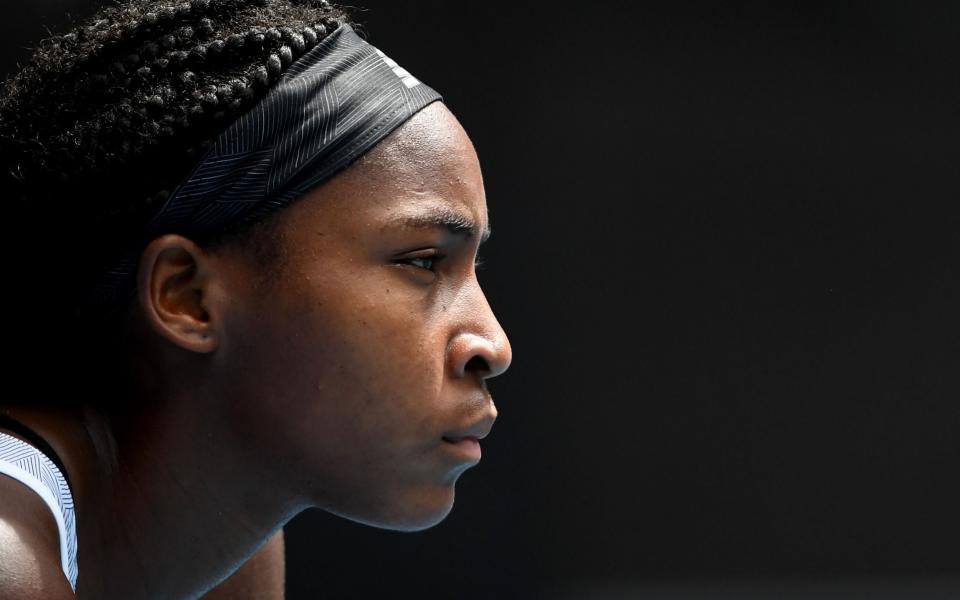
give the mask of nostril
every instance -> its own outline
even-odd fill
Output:
[[[476,355],[469,360],[465,367],[465,372],[476,371],[488,372],[491,370],[488,362],[482,356]]]

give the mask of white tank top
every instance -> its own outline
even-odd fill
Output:
[[[69,486],[60,470],[52,460],[35,447],[13,436],[0,432],[0,473],[4,474],[20,481],[29,487],[43,499],[53,513],[59,531],[61,562],[63,570],[73,590],[76,591],[77,573],[77,541],[73,499]]]

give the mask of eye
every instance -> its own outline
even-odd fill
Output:
[[[444,256],[437,254],[429,256],[413,257],[408,259],[410,263],[430,271],[434,271],[434,263],[440,260]],[[422,261],[418,265],[418,261]],[[423,266],[425,264],[428,266]]]
[[[430,271],[434,271],[434,264],[447,256],[439,253],[434,253],[429,255],[419,256],[414,256],[399,260],[398,263],[403,264],[409,264],[422,269]]]
[[[434,271],[436,263],[446,258],[447,254],[436,253],[428,255],[411,257],[397,261],[402,264],[409,264],[430,271]],[[480,270],[485,261],[482,257],[477,256],[474,261],[473,265],[475,270]]]

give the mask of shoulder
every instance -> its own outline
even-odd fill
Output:
[[[4,474],[0,474],[0,597],[4,598],[64,600],[76,598],[62,568],[59,545],[59,533],[53,515],[45,502],[31,489],[19,481]]]

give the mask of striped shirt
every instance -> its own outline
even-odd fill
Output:
[[[13,436],[0,432],[0,473],[21,481],[39,495],[52,511],[59,531],[61,563],[64,572],[75,592],[78,572],[77,563],[77,539],[73,500],[70,488],[64,476],[53,460],[33,446]]]

